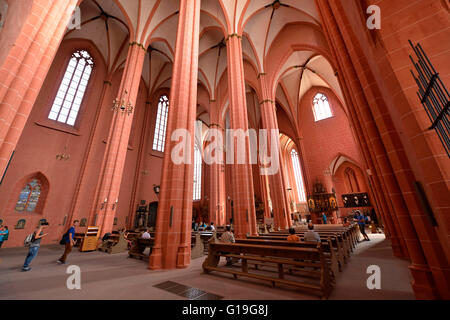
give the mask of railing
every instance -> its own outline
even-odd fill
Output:
[[[425,52],[419,42],[415,47],[411,41],[409,42],[419,60],[416,63],[410,54],[410,58],[418,74],[417,77],[411,69],[411,73],[415,80],[419,88],[417,94],[427,113],[432,124],[429,130],[435,130],[439,137],[450,159],[450,112],[449,108],[450,104],[449,100],[450,96],[446,88]]]

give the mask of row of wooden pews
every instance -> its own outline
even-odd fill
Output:
[[[203,256],[208,253],[208,244],[211,239],[217,239],[216,237],[221,235],[221,232],[200,231],[198,232],[192,232],[191,237],[191,259],[195,259]],[[137,233],[132,241],[132,245],[129,251],[129,257],[148,261],[150,255],[154,244],[155,238],[155,234],[151,231],[151,239],[145,239],[139,238]],[[145,249],[150,247],[149,254],[145,254]],[[130,232],[129,234],[128,240],[130,240]]]
[[[261,234],[257,236],[249,236],[245,239],[237,239],[235,244],[215,242],[210,244],[208,255],[203,264],[204,273],[215,272],[221,272],[231,274],[236,278],[241,277],[254,278],[269,281],[273,286],[277,284],[297,287],[303,291],[317,295],[323,298],[328,298],[336,281],[337,276],[349,259],[358,241],[359,233],[357,225],[346,227],[339,225],[324,228],[316,227],[314,231],[318,232],[321,238],[321,242],[304,242],[304,235],[307,229],[302,226],[296,228],[296,234],[301,238],[300,242],[287,242],[288,230]],[[234,263],[230,266],[219,265],[220,257],[233,259]]]

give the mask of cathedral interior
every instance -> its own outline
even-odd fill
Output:
[[[449,109],[450,49],[450,12],[448,0],[75,0],[0,0],[0,289],[0,299],[204,299],[270,300],[349,299],[403,299],[450,300],[450,113]],[[66,270],[54,261],[65,250],[63,261],[80,267],[83,290],[66,290]],[[382,271],[382,290],[367,290],[368,266],[376,265]],[[30,256],[34,247],[32,272],[20,272],[24,257]],[[306,240],[311,225],[320,239],[315,245]],[[285,240],[291,229],[299,238],[298,244]],[[34,234],[28,255],[23,240]],[[45,235],[34,245],[38,229]],[[223,241],[231,231],[234,243]]]

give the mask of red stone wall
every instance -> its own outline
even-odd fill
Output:
[[[331,176],[331,172],[324,174],[328,171],[333,160],[340,155],[344,155],[359,164],[361,163],[359,152],[354,139],[347,116],[340,102],[331,90],[327,88],[312,88],[303,97],[299,107],[298,120],[303,139],[302,141],[304,149],[304,160],[307,170],[307,176],[310,188],[312,188],[314,183],[318,180],[323,183],[329,193],[334,186],[336,191],[341,193],[334,184]],[[328,98],[332,111],[334,117],[315,122],[312,101],[318,92],[324,93]],[[340,198],[337,203],[341,205]]]

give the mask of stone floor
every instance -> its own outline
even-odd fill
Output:
[[[194,259],[188,268],[168,271],[149,271],[145,262],[127,257],[127,253],[111,255],[100,252],[84,253],[74,250],[69,257],[68,264],[59,266],[56,262],[62,252],[62,246],[49,245],[41,248],[38,255],[32,263],[30,272],[21,272],[21,266],[27,253],[27,248],[0,249],[0,300],[23,299],[88,299],[125,299],[142,300],[147,299],[170,300],[188,299],[153,286],[169,281],[221,296],[225,300],[309,300],[318,298],[293,289],[272,287],[267,283],[248,279],[235,280],[228,275],[214,274],[202,274],[201,264],[204,258]],[[393,257],[389,242],[381,235],[370,235],[372,241],[360,243],[342,272],[338,276],[336,285],[330,298],[334,300],[359,299],[375,300],[380,299],[400,299],[404,300],[415,299],[410,284],[411,280],[408,269],[408,262]],[[66,282],[69,276],[65,270],[71,265],[78,265],[81,270],[81,290],[67,290]],[[369,265],[378,265],[381,270],[381,290],[368,290],[366,283],[367,279],[370,275],[366,273]],[[209,295],[199,296],[199,299],[208,299]]]

